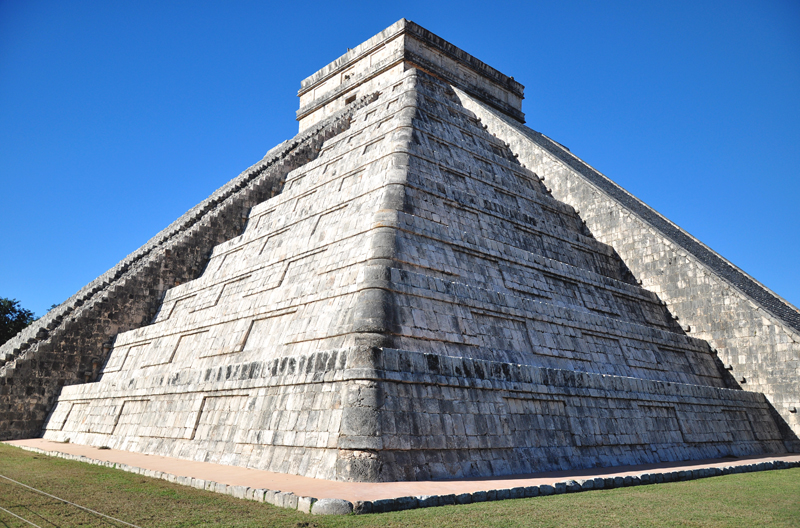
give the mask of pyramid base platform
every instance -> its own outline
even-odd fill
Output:
[[[778,428],[770,418],[769,403],[761,393],[435,355],[385,348],[354,347],[345,349],[214,368],[107,383],[102,382],[65,387],[45,426],[44,439],[265,470],[332,480],[377,482],[500,476],[548,471],[787,453]]]

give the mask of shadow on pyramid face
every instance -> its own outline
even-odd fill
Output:
[[[94,383],[69,384],[61,390],[44,425],[44,438],[333,479],[371,481],[485,476],[562,469],[785,452],[786,428],[776,424],[764,395],[737,390],[708,343],[687,335],[655,292],[642,288],[615,249],[594,237],[575,208],[554,198],[544,179],[521,163],[511,144],[487,127],[473,110],[477,96],[508,116],[520,116],[521,86],[473,58],[443,54],[435,76],[425,72],[436,66],[417,43],[449,49],[420,27],[402,21],[377,40],[406,53],[358,48],[303,84],[299,117],[303,131],[188,214],[138,257],[124,283],[113,283],[102,302],[116,307],[130,290],[156,304],[151,324],[119,324],[100,377]],[[102,338],[107,313],[99,309],[70,325],[72,343],[94,343]],[[448,68],[445,59],[468,65],[486,77]]]

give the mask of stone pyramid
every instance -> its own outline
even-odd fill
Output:
[[[0,348],[0,437],[29,436],[339,480],[380,481],[499,475],[561,469],[785,452],[796,449],[800,312],[549,139],[523,125],[523,86],[412,22],[403,19],[301,82],[298,136],[282,144],[40,321]]]

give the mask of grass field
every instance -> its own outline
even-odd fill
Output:
[[[430,527],[514,527],[518,526],[599,527],[684,526],[699,527],[720,526],[743,527],[768,526],[800,526],[800,468],[724,476],[684,482],[457,506],[449,506],[375,515],[332,517],[312,516],[260,503],[246,501],[103,467],[39,455],[0,444],[0,474],[94,510],[142,527],[184,527],[207,526],[242,527]],[[28,520],[39,527],[122,526],[0,479],[0,507]],[[0,528],[31,526],[0,510]]]

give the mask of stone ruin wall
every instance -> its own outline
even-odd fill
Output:
[[[767,411],[768,403],[761,394],[705,386],[667,383],[659,381],[443,356],[384,348],[375,351],[373,383],[361,385],[358,395],[364,416],[374,416],[374,420],[353,420],[346,425],[365,453],[372,453],[377,462],[369,466],[363,458],[358,472],[341,473],[357,480],[417,480],[531,473],[541,471],[673,461],[784,452],[780,433]]]
[[[390,90],[387,96],[353,115],[353,125],[324,144],[318,158],[288,175],[283,193],[252,208],[245,234],[217,246],[202,277],[168,291],[154,324],[120,335],[99,382],[65,387],[45,427],[45,438],[179,457],[200,459],[325,478],[336,478],[337,474],[361,474],[357,430],[361,423],[359,347],[347,347],[352,340],[370,339],[374,312],[369,293],[350,283],[359,276],[357,263],[374,258],[375,246],[372,210],[381,208],[388,181],[404,171],[394,166],[393,141],[388,138],[398,132],[375,107],[393,106],[392,114],[404,114],[400,91]],[[381,134],[364,133],[377,127]]]
[[[614,248],[645,288],[659,295],[687,332],[712,344],[730,374],[729,380],[733,387],[765,394],[774,408],[775,419],[782,428],[789,449],[798,452],[799,448],[800,420],[796,411],[800,404],[800,312],[789,304],[568,151],[565,147],[519,123],[512,122],[461,92],[462,101],[481,118],[490,131],[506,142],[527,167],[542,176],[556,198],[574,207],[596,237]]]
[[[482,476],[602,465],[782,452],[783,446],[762,395],[723,388],[705,343],[679,333],[666,321],[653,325],[600,315],[570,303],[550,304],[508,290],[488,277],[488,263],[502,260],[505,278],[522,288],[522,274],[542,267],[580,282],[583,296],[594,298],[601,288],[622,288],[658,313],[666,311],[637,285],[612,278],[621,272],[617,266],[599,266],[609,277],[565,262],[579,258],[564,244],[551,243],[564,262],[520,249],[512,231],[502,229],[535,204],[549,205],[552,219],[539,218],[538,232],[590,244],[603,264],[612,252],[581,233],[578,215],[545,194],[542,186],[512,185],[512,173],[533,178],[456,104],[447,85],[416,71],[406,71],[400,84],[354,117],[354,125],[325,145],[318,159],[288,176],[284,193],[252,209],[247,234],[217,247],[203,279],[170,290],[154,324],[120,336],[100,382],[65,388],[45,428],[48,439],[224,463],[329,479],[367,481]],[[230,317],[244,323],[277,310],[287,315],[247,336],[240,347],[209,355],[215,336],[194,344],[195,356],[176,345],[177,333],[190,336],[212,324],[228,337]],[[241,295],[262,290],[276,258],[285,263],[309,252],[314,241],[332,245],[328,257],[300,267],[302,274],[248,308]],[[346,222],[346,204],[369,189],[376,198],[358,198],[364,207],[348,206],[362,223],[367,218],[371,234],[361,241],[352,237],[356,224],[313,240],[306,236],[321,213]],[[280,232],[287,243],[263,262],[240,265],[225,255]],[[625,347],[612,358],[604,347],[567,351],[568,343],[598,334],[609,335]],[[324,324],[327,300],[355,291],[354,303],[336,303],[336,326]],[[510,346],[497,342],[496,330],[530,324]],[[208,312],[196,319],[186,314],[215,297],[221,322]],[[237,276],[250,277],[225,295],[213,286]],[[650,353],[658,344],[681,351],[661,354],[667,364],[656,365]],[[284,232],[285,224],[255,221],[268,211],[299,229]],[[507,177],[490,178],[474,156],[490,162]],[[471,251],[479,257],[441,260],[455,247]],[[572,358],[601,371],[575,373]],[[458,335],[448,335],[440,322],[457,321]],[[491,219],[490,225],[470,224],[476,211]],[[335,262],[336,290],[323,290]],[[474,142],[458,143],[456,130],[470,131]],[[191,292],[199,295],[181,310],[174,307]],[[340,271],[347,262],[361,266],[357,275]],[[522,334],[542,341],[533,351]],[[132,351],[164,334],[160,344]],[[251,265],[264,267],[264,275],[247,271]],[[459,170],[462,183],[445,179]],[[477,324],[488,313],[496,323]],[[387,121],[387,109],[391,106],[397,117]],[[491,193],[495,186],[515,195]],[[285,336],[275,344],[264,336]],[[511,207],[519,199],[526,207]]]
[[[416,88],[419,105],[407,151],[409,159],[403,200],[397,200],[398,215],[385,223],[395,227],[391,269],[375,265],[366,284],[384,292],[385,304],[394,308],[379,327],[395,344],[375,352],[373,385],[361,389],[368,394],[359,424],[358,446],[375,457],[373,466],[362,460],[362,480],[406,480],[509,474],[548,470],[704,458],[784,451],[781,434],[769,416],[768,403],[762,395],[726,388],[706,342],[687,336],[671,321],[658,322],[658,315],[668,311],[634,283],[627,285],[625,270],[606,264],[605,244],[593,241],[579,225],[571,242],[592,248],[602,277],[562,243],[566,252],[554,260],[540,257],[556,250],[547,240],[554,235],[567,238],[572,218],[581,223],[573,208],[549,197],[534,175],[504,156],[504,143],[472,123],[472,115],[447,93],[450,87],[419,72]],[[547,288],[532,279],[536,267],[580,283],[581,298],[599,300],[600,289],[619,289],[638,298],[640,307],[656,304],[647,321],[637,321],[619,305],[616,319],[576,303],[560,303],[554,290],[550,301],[540,302]],[[539,215],[525,225],[542,236],[549,251],[523,249],[512,227],[537,203],[550,207],[549,219]],[[592,350],[591,335],[602,335],[625,349],[611,361],[602,346]],[[682,353],[662,354],[658,365],[647,351],[649,345]],[[498,325],[491,328],[476,324],[484,313]],[[590,360],[592,372],[578,372],[581,358]],[[487,174],[478,159],[487,160],[494,168]],[[478,212],[482,221],[471,224],[472,211]],[[461,132],[471,133],[473,141],[461,141]],[[522,288],[524,282],[534,295],[512,290]],[[572,338],[583,343],[570,348]],[[465,250],[479,257],[467,258]]]
[[[639,287],[626,268],[607,265],[618,260],[610,243],[634,273],[678,310],[675,296],[640,272],[628,249],[618,248],[597,210],[626,210],[609,196],[591,208],[582,192],[595,189],[581,172],[569,167],[570,153],[515,121],[510,121],[446,84],[463,84],[413,71],[361,114],[352,129],[347,115],[326,120],[270,152],[263,161],[220,190],[229,193],[194,209],[203,220],[222,210],[233,227],[221,234],[210,220],[202,243],[187,281],[200,277],[213,245],[220,269],[208,266],[211,275],[224,268],[227,254],[252,241],[242,234],[243,218],[258,199],[238,195],[262,180],[267,188],[260,200],[280,192],[286,173],[323,154],[290,178],[277,202],[308,218],[325,213],[338,193],[325,191],[326,200],[302,200],[323,186],[341,191],[363,176],[381,179],[367,244],[346,243],[370,254],[357,275],[351,313],[336,318],[350,327],[305,324],[316,311],[305,306],[303,316],[278,317],[286,327],[266,325],[270,336],[295,332],[292,340],[248,349],[249,329],[239,347],[213,358],[177,347],[172,336],[147,354],[167,355],[157,362],[126,361],[136,342],[159,332],[156,323],[117,338],[118,359],[98,358],[108,372],[98,382],[65,388],[46,426],[45,437],[232,464],[329,479],[371,481],[497,475],[554,469],[783,452],[785,435],[769,417],[770,404],[761,393],[728,389],[705,341],[685,335],[675,320],[659,320],[667,311],[655,295]],[[19,412],[38,434],[47,407],[42,396],[18,398],[25,391],[33,393],[41,379],[25,369],[51,347],[52,336],[68,330],[55,327],[48,338],[11,352],[0,403],[23,402]],[[167,243],[146,250],[138,276],[154,283],[150,305],[139,309],[137,323],[115,328],[113,334],[169,318],[189,284],[171,289],[176,277],[156,258]],[[582,298],[601,303],[603,290],[617,290],[637,299],[645,321],[602,315],[608,306],[582,306],[561,300],[556,287],[543,302],[530,281],[539,270],[575,279]],[[517,205],[543,202],[555,216],[537,231],[563,241],[550,249],[567,253],[549,259],[520,245],[519,234],[499,227],[527,223]],[[315,293],[324,264],[308,262],[292,284],[264,298],[262,309],[274,309],[273,301],[304,303],[297,292]],[[68,381],[79,384],[87,362],[110,336],[88,312],[79,321],[96,334]],[[406,67],[425,66],[420,57],[403,53],[403,65],[378,62],[385,79],[357,79],[363,90],[384,85]],[[313,120],[352,96],[354,85],[332,83],[336,98],[305,106]],[[339,157],[360,152],[359,164],[391,153],[391,172],[383,165],[362,173]],[[608,334],[626,349],[621,354],[591,343],[593,334]],[[219,310],[238,305],[241,290],[215,295]],[[492,179],[493,168],[516,174],[533,187],[508,188],[517,177]],[[674,351],[665,365],[645,352],[661,344]],[[591,251],[597,271],[582,266],[576,244]],[[442,247],[470,250],[454,262],[441,260]],[[103,296],[113,285],[94,282],[82,294]],[[486,216],[475,232],[450,227],[469,223],[474,214]],[[450,136],[459,127],[478,140],[472,144]],[[484,273],[490,262],[503,262],[502,275]],[[428,320],[414,317],[415,311],[450,316]],[[468,331],[442,335],[449,321]],[[377,130],[393,139],[380,145],[371,135]],[[211,295],[217,291],[201,281],[192,286]],[[399,120],[386,119],[395,97]],[[296,241],[288,247],[304,244],[299,234],[285,234]],[[240,272],[232,258],[225,273]],[[49,381],[55,395],[64,380]],[[534,170],[554,191],[549,196]],[[198,328],[178,328],[189,337]],[[513,153],[529,167],[521,171]],[[175,244],[188,236],[176,230]],[[350,128],[324,146],[322,141]],[[515,343],[497,343],[503,334]],[[261,221],[247,228],[253,236]],[[315,339],[294,339],[304,332]],[[190,317],[186,324],[206,324]]]
[[[215,246],[240,234],[244,228],[250,208],[281,192],[286,175],[292,170],[314,159],[325,140],[347,128],[352,112],[373,100],[374,96],[365,96],[317,125],[270,150],[263,159],[220,188],[115,266],[42,317],[0,347],[0,440],[5,440],[38,436],[55,398],[63,386],[94,381],[100,372],[118,334],[150,324],[154,318],[166,291],[175,286],[195,279],[202,273]]]

